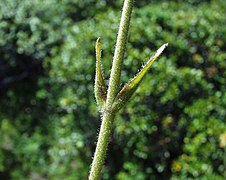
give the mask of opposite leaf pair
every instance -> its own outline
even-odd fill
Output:
[[[166,47],[169,44],[163,44],[157,51],[148,61],[136,75],[136,76],[127,83],[120,91],[117,95],[112,106],[112,107],[111,111],[115,113],[116,112],[120,110],[129,100],[130,98],[136,90],[141,82],[143,78],[150,68],[153,63]],[[101,65],[101,45],[100,38],[98,38],[96,42],[96,71],[94,88],[96,101],[98,106],[100,110],[103,110],[105,106],[107,94],[107,89],[105,83]]]

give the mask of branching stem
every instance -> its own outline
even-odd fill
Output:
[[[115,115],[112,111],[111,113],[111,107],[117,94],[119,90],[119,86],[121,73],[122,64],[125,52],[129,27],[134,0],[125,0],[124,2],[122,14],[121,18],[120,23],[117,39],[112,66],[109,85],[107,96],[106,105],[103,112],[102,117],[102,122],[100,130],[97,144],[95,152],[93,161],[91,167],[90,175],[89,176],[89,180],[99,180],[101,175],[101,171],[104,163],[108,144],[109,144],[111,131]]]
[[[92,164],[90,173],[89,180],[99,180],[101,175],[101,171],[103,166],[106,154],[108,144],[109,144],[112,126],[115,116],[115,115],[129,100],[140,84],[143,78],[147,73],[156,58],[158,58],[168,44],[167,43],[161,46],[157,51],[141,69],[137,75],[132,79],[119,91],[120,78],[121,74],[122,65],[126,48],[129,27],[133,5],[134,0],[125,0],[122,13],[117,39],[112,65],[111,73],[109,83],[108,91],[106,93],[106,88],[103,76],[101,69],[101,57],[100,38],[98,38],[96,45],[96,53],[97,57],[96,66],[96,73],[94,90],[97,103],[102,115],[102,122],[100,130],[97,144]]]

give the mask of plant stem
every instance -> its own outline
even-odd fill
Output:
[[[97,144],[96,148],[92,165],[90,173],[89,180],[99,180],[100,178],[101,172],[104,162],[106,154],[108,143],[109,145],[111,131],[112,125],[114,118],[114,114],[110,113],[104,113],[100,130]]]
[[[106,104],[102,115],[102,122],[97,144],[93,160],[89,177],[89,180],[99,180],[100,178],[101,172],[105,159],[108,143],[109,145],[111,130],[115,115],[111,110],[112,110],[112,105],[116,96],[117,92],[118,94],[121,72],[122,64],[126,47],[128,33],[131,15],[133,6],[133,1],[135,0],[125,0],[124,2],[122,14],[117,38],[116,46],[114,54],[111,72],[108,91],[107,96]]]
[[[118,92],[120,81],[121,72],[122,64],[124,57],[126,46],[128,34],[130,21],[133,5],[133,1],[135,0],[125,0],[124,3],[119,29],[117,39],[114,55],[109,84],[109,87],[107,97],[107,101],[106,103],[107,107],[111,106]]]

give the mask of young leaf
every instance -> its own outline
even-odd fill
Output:
[[[163,51],[166,47],[169,44],[165,44],[161,46],[157,51],[149,60],[137,74],[136,76],[127,83],[117,95],[114,102],[113,107],[114,111],[116,111],[116,112],[122,108],[127,102],[136,90],[141,82],[143,78],[150,68],[153,63]]]
[[[104,83],[104,78],[101,66],[101,46],[100,37],[99,37],[96,42],[96,69],[95,80],[94,89],[96,101],[99,108],[102,109],[104,107],[106,99],[106,94],[107,94],[105,82]]]

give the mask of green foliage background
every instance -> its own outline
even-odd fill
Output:
[[[95,61],[94,47],[96,38],[101,35],[103,46],[103,61],[107,79],[109,76],[111,63],[118,26],[122,1],[95,0],[50,0],[46,1],[38,0],[1,0],[0,5],[0,135],[0,179],[86,179],[94,151],[100,119],[95,103],[93,92]],[[116,119],[103,178],[120,180],[129,179],[141,180],[146,179],[201,179],[205,180],[214,179],[224,179],[226,159],[226,95],[225,91],[226,65],[226,15],[226,6],[223,0],[203,1],[151,1],[136,1],[132,21],[122,75],[122,82],[128,81],[147,60],[154,51],[164,43],[168,42],[169,46],[161,57],[154,65],[133,98]]]

